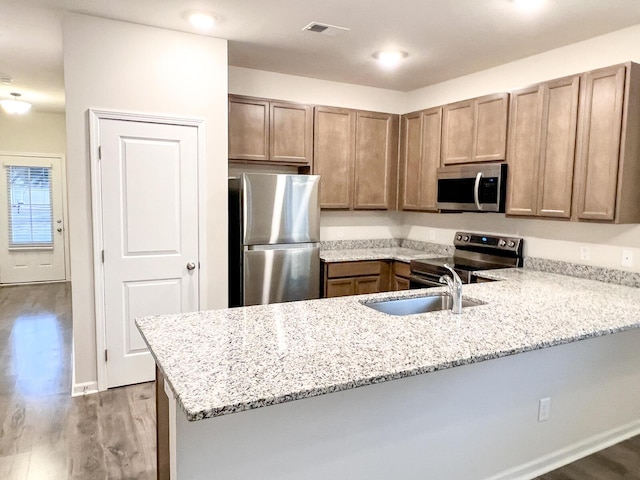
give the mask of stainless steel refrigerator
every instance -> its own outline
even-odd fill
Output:
[[[265,304],[319,298],[320,286],[319,234],[319,181],[320,177],[315,175],[297,175],[245,173],[238,177],[229,179],[229,307]]]

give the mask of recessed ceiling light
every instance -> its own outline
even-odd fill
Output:
[[[373,56],[379,63],[382,67],[387,68],[394,68],[398,66],[404,58],[405,59],[408,55],[406,52],[389,50],[387,51],[382,51],[374,53]]]
[[[546,0],[511,0],[517,7],[524,11],[532,12],[538,10],[542,7]]]
[[[196,11],[198,12],[188,12],[186,17],[192,25],[200,30],[211,30],[215,26],[216,22],[216,18],[213,14],[206,12]]]

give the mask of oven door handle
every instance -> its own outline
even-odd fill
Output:
[[[434,280],[426,279],[423,277],[418,276],[414,275],[410,275],[409,279],[411,280],[409,281],[420,285],[425,285],[431,287],[438,286],[442,286],[445,284],[442,284]]]
[[[483,210],[482,204],[480,204],[479,199],[479,194],[480,182],[483,176],[482,172],[478,172],[476,176],[474,187],[474,198],[475,204],[478,210]]]

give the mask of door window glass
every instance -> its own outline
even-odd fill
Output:
[[[9,220],[9,247],[53,247],[53,222],[51,176],[51,167],[43,167],[7,166],[7,173]]]

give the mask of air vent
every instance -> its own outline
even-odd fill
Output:
[[[328,36],[336,36],[341,34],[350,30],[349,28],[319,23],[320,22],[312,22],[303,28],[302,31],[307,31],[311,32],[318,33]]]

